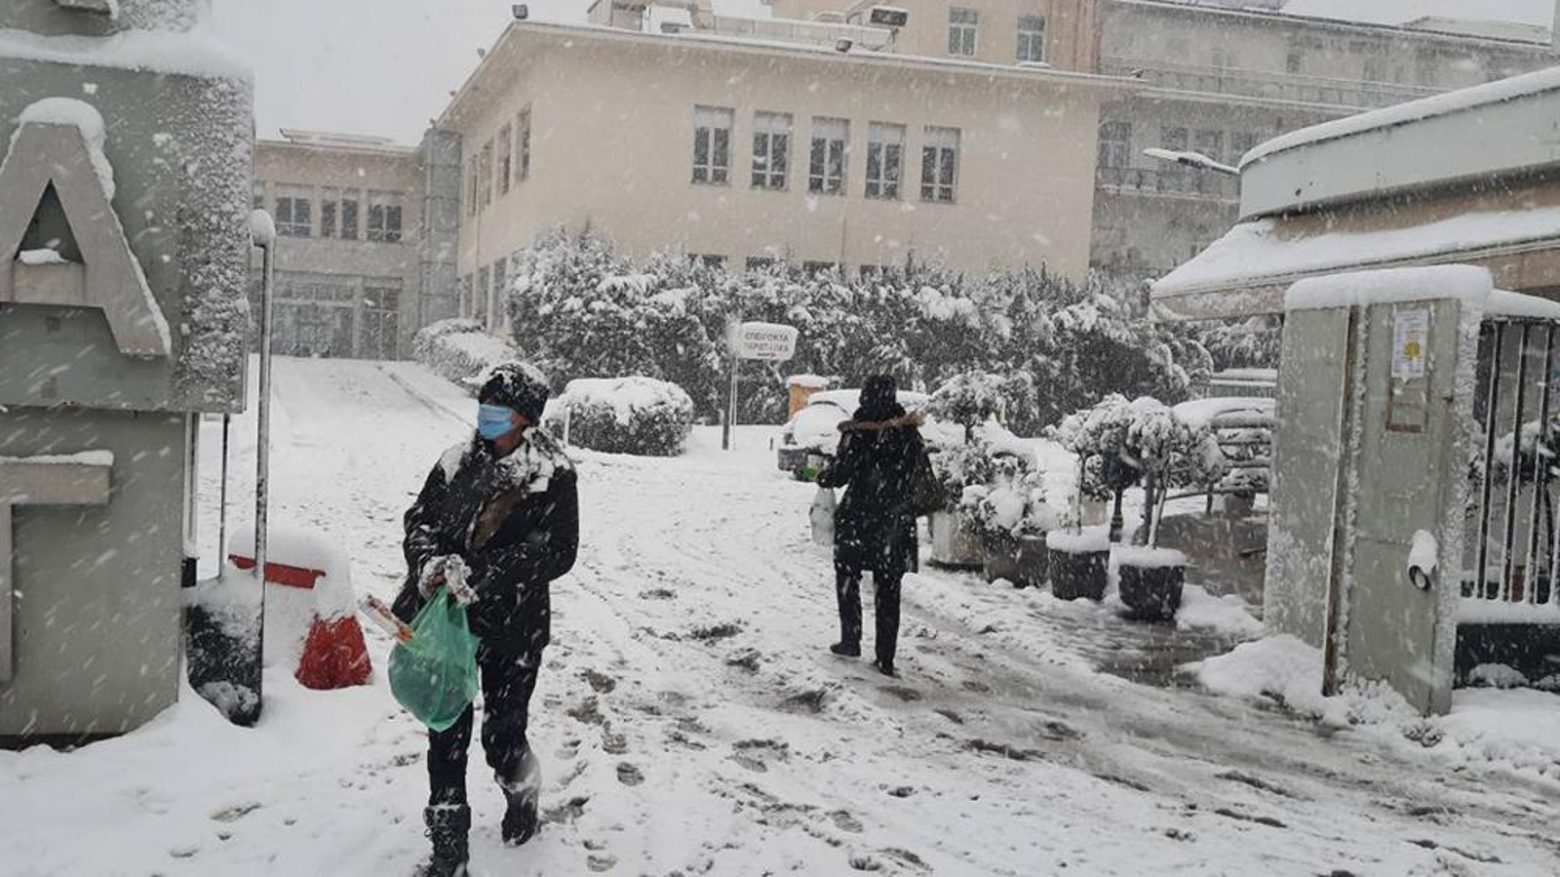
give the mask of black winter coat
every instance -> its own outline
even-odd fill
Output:
[[[471,570],[468,580],[479,596],[468,608],[468,621],[485,649],[516,655],[535,654],[550,641],[550,582],[567,573],[575,563],[578,545],[577,475],[568,459],[547,433],[533,428],[518,449],[508,457],[498,458],[491,444],[477,437],[468,445],[453,447],[430,472],[414,505],[406,513],[404,550],[409,573],[393,608],[400,618],[410,621],[423,603],[417,587],[426,564],[437,556],[460,555]]]
[[[842,438],[834,461],[818,477],[819,486],[847,488],[835,514],[835,565],[855,570],[870,570],[883,576],[898,576],[917,567],[914,501],[915,472],[926,451],[917,428],[921,420],[915,415],[905,416],[899,408],[894,418],[873,422],[856,419],[840,424]]]

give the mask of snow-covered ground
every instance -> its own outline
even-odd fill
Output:
[[[533,704],[532,742],[544,761],[546,829],[518,851],[499,844],[500,799],[473,749],[474,863],[477,874],[832,875],[862,870],[906,874],[1550,875],[1560,872],[1559,795],[1554,738],[1560,698],[1535,692],[1467,692],[1437,729],[1451,737],[1496,733],[1488,719],[1507,714],[1526,731],[1480,757],[1447,758],[1434,740],[1289,714],[1256,693],[1266,672],[1282,684],[1298,655],[1262,642],[1251,673],[1224,673],[1231,695],[1208,694],[1175,665],[1233,646],[1233,631],[1255,632],[1238,603],[1192,592],[1179,627],[1128,624],[1107,605],[1072,604],[959,575],[932,572],[907,579],[899,681],[824,651],[837,633],[828,553],[808,541],[809,488],[776,472],[767,430],[740,429],[738,453],[720,453],[716,431],[697,431],[688,455],[670,460],[580,455],[584,545],[577,570],[554,585],[554,643]],[[198,874],[405,875],[423,854],[424,730],[395,706],[382,679],[389,640],[369,629],[377,684],[346,691],[308,692],[281,671],[267,675],[265,715],[257,729],[231,728],[191,692],[147,729],[65,755],[42,747],[0,754],[0,873],[8,875]],[[453,388],[413,364],[278,360],[273,521],[335,538],[352,554],[357,587],[390,598],[401,574],[399,517],[439,452],[466,435],[475,406]],[[235,421],[234,515],[241,518],[254,448],[251,417]],[[206,446],[204,556],[215,560],[216,442]]]

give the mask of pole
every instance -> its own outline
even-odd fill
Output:
[[[265,582],[265,569],[267,561],[267,536],[271,367],[272,363],[271,344],[274,273],[274,238],[261,243],[263,258],[263,279],[259,334],[260,358],[258,428],[255,510],[255,577],[260,586],[260,639],[264,642]]]
[[[724,434],[723,449],[728,450],[735,450],[735,432],[738,402],[739,373],[740,357],[733,351],[731,366],[731,375],[728,410],[726,421],[726,429]]]
[[[231,414],[224,414],[222,424],[222,450],[219,517],[218,574],[219,578],[225,569],[227,548],[226,541],[228,499],[228,478]]]

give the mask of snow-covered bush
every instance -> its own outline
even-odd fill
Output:
[[[641,376],[609,379],[577,379],[570,382],[563,393],[548,407],[546,417],[548,428],[555,436],[567,434],[571,444],[600,452],[656,456],[674,456],[681,453],[690,434],[694,415],[694,405],[688,394],[675,384]]]
[[[470,319],[445,319],[431,324],[415,333],[412,348],[413,358],[444,378],[463,387],[473,394],[480,388],[482,375],[493,366],[519,358],[517,352],[507,341],[487,333],[478,321]]]
[[[950,512],[963,509],[967,489],[974,487],[984,488],[996,484],[1021,480],[1036,469],[1034,451],[994,421],[988,421],[974,429],[965,442],[940,447],[931,456],[932,467],[939,481]]]
[[[630,262],[597,234],[548,233],[510,260],[506,301],[516,346],[525,357],[559,378],[641,375],[674,382],[689,392],[698,416],[714,419],[723,409],[729,377],[725,339],[729,321],[781,322],[800,332],[795,358],[786,364],[743,363],[739,422],[779,422],[787,412],[786,377],[799,371],[841,376],[848,387],[875,373],[894,374],[906,390],[933,387],[970,373],[999,376],[998,407],[1007,426],[1026,435],[1111,391],[1180,401],[1194,377],[1207,371],[1211,360],[1184,328],[1152,324],[1136,294],[1095,277],[1078,284],[1042,271],[1018,270],[969,279],[934,266],[912,263],[865,279],[845,280],[836,272],[811,273],[781,265],[754,272],[726,271],[668,253]]]
[[[945,383],[934,392],[927,412],[942,421],[959,424],[964,427],[967,437],[971,436],[975,427],[994,417],[1002,407],[1002,379],[997,375],[979,372],[969,372],[956,376]]]
[[[1031,469],[1015,477],[1001,478],[991,485],[973,485],[966,487],[960,503],[960,512],[980,533],[988,545],[997,542],[1013,542],[1020,538],[1037,536],[1058,526],[1060,516],[1046,502],[1042,472]]]

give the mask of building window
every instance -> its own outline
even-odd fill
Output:
[[[463,318],[469,318],[472,313],[472,278],[469,274],[460,278],[459,283],[459,315]]]
[[[694,254],[689,256],[690,263],[697,267],[700,266],[711,269],[719,270],[725,268],[727,261],[727,257],[722,255],[712,254]]]
[[[516,182],[529,179],[531,162],[531,141],[532,127],[531,108],[528,106],[518,114],[516,127],[517,153]]]
[[[295,237],[309,237],[313,235],[312,218],[313,191],[309,189],[299,188],[283,188],[276,198],[275,223],[278,234]]]
[[[948,50],[949,55],[974,56],[976,52],[976,36],[978,24],[978,12],[974,9],[955,7],[949,11]]]
[[[363,357],[378,359],[395,359],[398,354],[399,325],[398,316],[400,288],[400,280],[392,278],[366,278],[364,282],[363,301],[362,342],[360,353]]]
[[[478,211],[478,164],[476,155],[468,157],[466,173],[466,210],[468,217],[475,217]]]
[[[324,238],[333,238],[337,236],[337,222],[340,197],[340,190],[327,188],[322,191],[322,198],[320,204],[320,224],[319,237]]]
[[[256,180],[252,184],[252,205],[254,210],[263,210],[265,205],[265,186],[262,181]]]
[[[866,182],[865,193],[866,197],[892,200],[900,197],[905,129],[902,125],[870,123],[868,131]]]
[[[1017,61],[1022,62],[1045,62],[1045,18],[1041,16],[1019,16],[1018,24]]]
[[[1161,130],[1161,147],[1168,150],[1177,151],[1186,151],[1189,145],[1188,128],[1177,126],[1164,126]]]
[[[359,192],[352,190],[343,191],[340,206],[340,237],[345,240],[357,240],[359,236],[359,215],[360,211]]]
[[[791,125],[791,115],[758,111],[754,117],[752,183],[753,188],[781,190],[786,189]]]
[[[368,196],[368,210],[367,239],[374,242],[397,243],[403,239],[403,204],[402,197],[399,193],[369,191]]]
[[[1232,50],[1224,48],[1214,48],[1212,51],[1212,66],[1219,68],[1237,68],[1240,66],[1237,56]]]
[[[500,196],[507,195],[511,186],[513,158],[513,132],[511,126],[507,124],[500,131],[498,135],[497,177]]]
[[[490,139],[480,150],[477,169],[480,205],[484,208],[491,204],[493,196],[493,185],[494,143]]]
[[[921,197],[923,201],[947,203],[954,201],[960,134],[958,129],[934,127],[927,127],[924,132],[922,152]]]
[[[693,183],[724,184],[729,183],[730,161],[730,142],[734,113],[730,108],[695,107],[694,120]]]
[[[837,270],[837,263],[830,261],[804,261],[802,267],[803,273],[810,277],[816,277],[823,274]]]
[[[822,194],[843,194],[846,163],[846,150],[849,137],[849,124],[847,120],[815,117],[813,123],[809,168],[808,192]]]
[[[1300,51],[1296,50],[1291,50],[1287,53],[1286,60],[1286,72],[1290,74],[1300,74],[1302,71],[1302,55]]]
[[[1198,130],[1195,135],[1194,145],[1195,151],[1216,161],[1222,162],[1224,152],[1223,148],[1224,136],[1222,131],[1216,130]]]
[[[1098,154],[1098,165],[1102,168],[1127,168],[1131,162],[1131,123],[1123,121],[1105,121],[1099,125]]]
[[[757,272],[766,271],[774,267],[777,261],[774,257],[766,256],[751,256],[746,258],[745,263],[746,270],[750,272]]]

